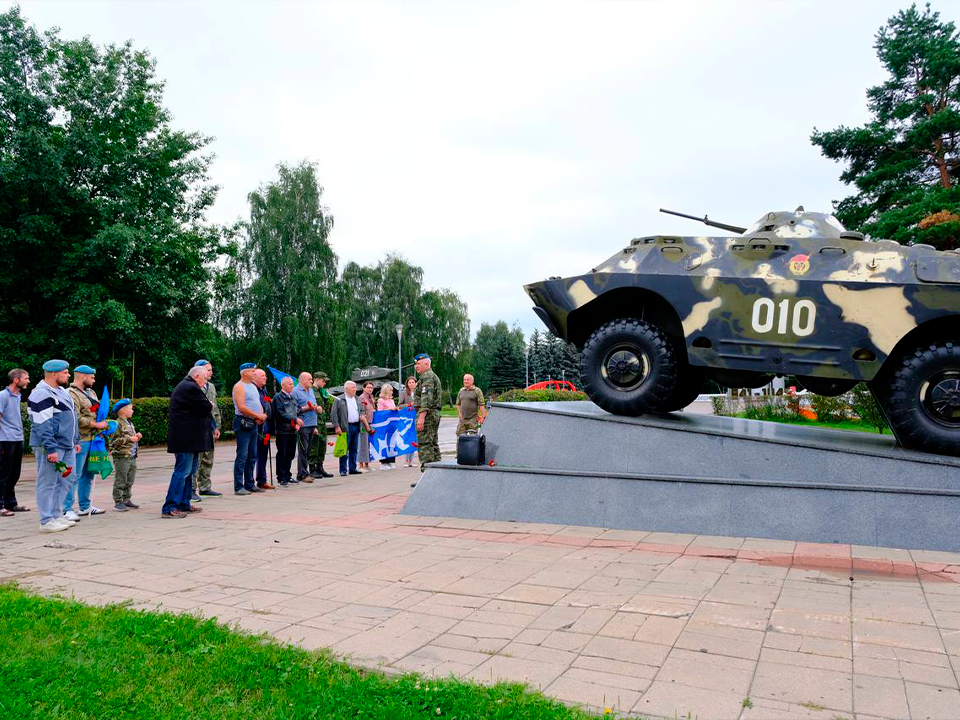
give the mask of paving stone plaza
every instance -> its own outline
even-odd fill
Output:
[[[223,442],[217,448],[214,485],[225,497],[203,499],[203,512],[181,520],[161,519],[159,511],[173,461],[162,449],[144,451],[133,495],[141,510],[84,518],[76,528],[52,536],[37,533],[36,512],[0,519],[4,581],[90,603],[130,602],[132,607],[196,613],[308,648],[327,648],[354,663],[392,673],[451,674],[487,683],[502,679],[524,682],[564,701],[651,717],[748,718],[960,718],[960,554],[552,525],[400,516],[417,470],[379,471],[240,498],[230,493],[234,446]],[[28,462],[19,489],[22,501],[33,507],[33,467]],[[110,489],[97,482],[93,502],[106,507]],[[453,429],[444,423],[447,450]]]

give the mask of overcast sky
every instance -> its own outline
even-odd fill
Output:
[[[519,323],[526,333],[540,326],[521,285],[552,275],[580,274],[620,249],[630,238],[655,233],[702,234],[704,226],[657,213],[661,206],[747,226],[768,210],[824,210],[848,192],[837,180],[841,167],[821,157],[809,141],[810,130],[866,121],[864,90],[884,78],[872,48],[875,32],[907,2],[484,2],[53,2],[21,2],[25,16],[42,29],[57,25],[68,39],[88,35],[98,44],[131,40],[154,55],[176,127],[215,136],[212,180],[222,188],[209,219],[225,223],[247,215],[246,194],[275,176],[276,163],[315,160],[335,224],[331,241],[340,261],[374,262],[394,251],[424,268],[426,286],[453,288],[468,304],[474,333],[482,322]],[[960,5],[934,1],[945,19],[957,20]]]

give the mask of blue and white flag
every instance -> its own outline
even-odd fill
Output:
[[[371,460],[376,460],[410,454],[417,451],[416,443],[417,439],[415,423],[416,419],[416,412],[412,406],[407,406],[399,410],[374,411],[372,425],[375,430],[375,434],[369,437],[369,441]]]

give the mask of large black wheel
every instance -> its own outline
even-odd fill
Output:
[[[947,341],[923,345],[890,360],[895,364],[871,385],[880,401],[887,419],[900,443],[906,447],[936,453],[960,456],[960,343]]]
[[[702,391],[707,376],[706,369],[698,366],[687,365],[682,367],[678,373],[678,378],[675,389],[671,395],[656,411],[660,412],[672,412],[682,410],[695,401]]]
[[[655,411],[672,396],[677,384],[676,356],[669,338],[652,323],[632,318],[623,318],[606,323],[596,330],[585,343],[581,358],[581,377],[583,388],[597,405],[613,414],[633,416]]]

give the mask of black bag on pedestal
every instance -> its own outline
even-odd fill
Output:
[[[476,433],[474,430],[463,435],[458,436],[457,443],[457,465],[479,466],[485,464],[485,437]]]

